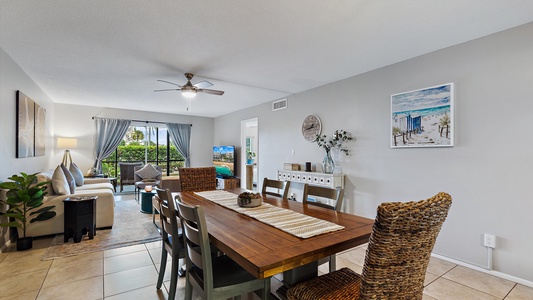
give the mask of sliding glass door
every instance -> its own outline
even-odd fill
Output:
[[[119,177],[118,162],[138,162],[149,163],[155,165],[159,165],[163,171],[163,175],[178,175],[178,168],[184,166],[184,159],[171,142],[169,137],[167,128],[163,125],[155,126],[147,126],[131,125],[122,141],[114,153],[103,161],[102,166],[102,173],[111,177]]]

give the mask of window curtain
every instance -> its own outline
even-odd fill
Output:
[[[190,146],[191,124],[184,124],[166,123],[167,128],[172,142],[176,147],[178,151],[185,159],[185,167],[190,167]]]
[[[113,153],[120,143],[125,135],[131,123],[131,120],[127,120],[103,118],[95,118],[96,130],[96,147],[95,152],[96,160],[93,167],[97,169],[97,174],[100,174],[102,170],[102,161]]]

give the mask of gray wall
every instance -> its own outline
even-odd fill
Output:
[[[51,122],[46,121],[46,155],[37,157],[25,158],[16,158],[16,91],[19,90],[25,94],[47,110],[46,115],[47,120],[51,120],[54,115],[52,100],[39,88],[7,54],[4,50],[0,48],[0,133],[1,131],[0,140],[0,181],[4,181],[13,174],[17,174],[21,171],[28,173],[32,173],[37,172],[46,167],[48,164],[51,152],[49,150],[51,143]],[[9,238],[9,228],[0,227],[0,247],[6,243]],[[0,210],[4,211],[5,208],[0,205]]]
[[[316,144],[306,142],[301,136],[300,129],[301,123],[307,114],[317,114],[323,122],[323,133],[330,134],[337,129],[346,129],[358,139],[350,145],[353,155],[343,158],[343,169],[347,176],[345,211],[374,219],[376,207],[383,201],[404,201],[424,199],[442,191],[450,193],[453,198],[452,208],[439,236],[434,252],[455,259],[479,266],[487,266],[487,250],[482,243],[483,232],[497,235],[497,247],[494,251],[494,270],[533,282],[533,239],[531,235],[533,228],[533,204],[530,187],[533,166],[531,128],[533,105],[533,23],[519,27],[412,59],[289,97],[287,110],[272,112],[270,103],[215,118],[215,144],[240,144],[240,121],[254,117],[259,118],[259,178],[274,177],[285,161],[303,164],[307,160],[319,165],[324,154]],[[390,95],[449,82],[455,82],[455,105],[456,143],[454,148],[431,148],[393,149],[389,148],[390,124]]]
[[[2,131],[0,147],[0,180],[4,180],[8,177],[21,171],[25,171],[27,173],[39,171],[48,165],[51,153],[50,149],[52,138],[52,122],[54,115],[53,102],[13,60],[9,56],[4,50],[0,48],[0,133]],[[21,91],[40,105],[46,109],[46,155],[37,157],[27,158],[16,158],[16,93],[17,89]]]

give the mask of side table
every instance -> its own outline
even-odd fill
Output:
[[[144,213],[148,213],[152,214],[153,212],[153,208],[152,199],[155,194],[156,193],[152,191],[152,192],[141,191],[140,207],[140,211]]]
[[[117,177],[108,177],[108,178],[112,184],[114,189],[115,194],[116,193],[117,181]]]
[[[103,178],[105,177],[104,174],[97,174],[93,175],[84,175],[84,178]]]
[[[64,242],[68,242],[71,236],[75,243],[80,243],[82,235],[88,233],[89,239],[93,239],[96,232],[96,217],[95,213],[96,209],[96,200],[99,196],[85,196],[81,197],[72,197],[64,199]]]

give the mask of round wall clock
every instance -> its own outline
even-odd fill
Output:
[[[304,120],[302,124],[302,128],[301,128],[304,139],[310,142],[311,142],[315,141],[317,134],[318,136],[321,132],[321,123],[320,118],[316,115],[312,114],[307,116]]]

